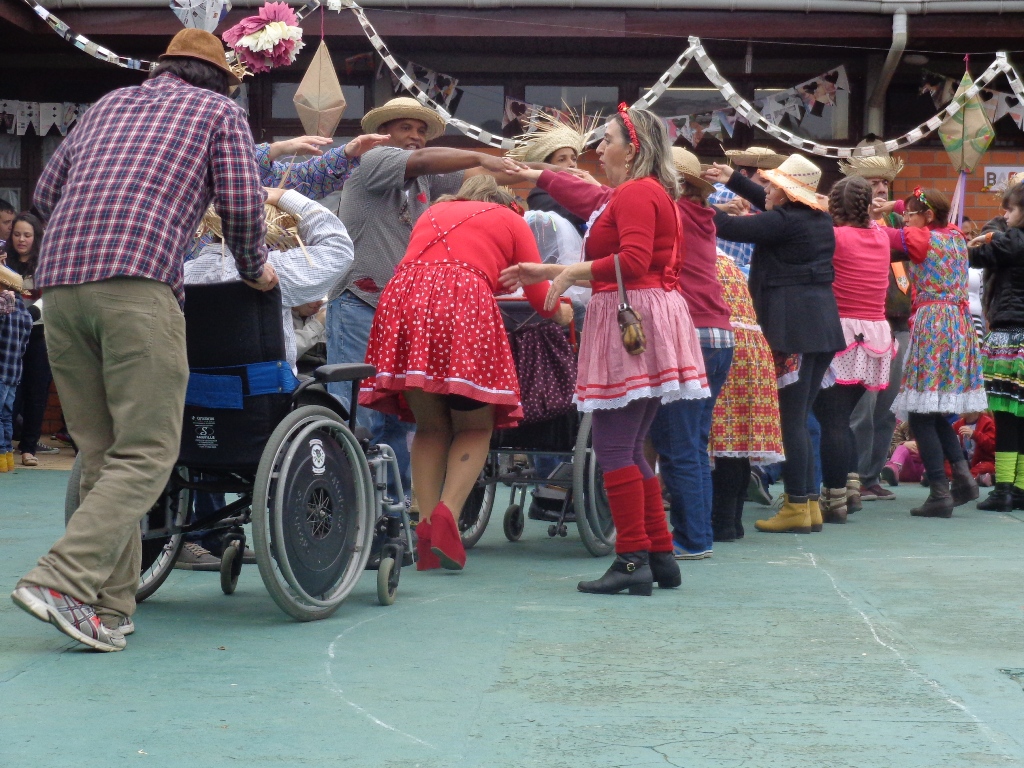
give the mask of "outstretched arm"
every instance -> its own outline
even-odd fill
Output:
[[[443,174],[474,169],[482,169],[477,173],[486,172],[496,175],[511,171],[520,166],[516,161],[483,153],[445,147],[429,147],[412,151],[406,163],[405,179],[426,175]]]

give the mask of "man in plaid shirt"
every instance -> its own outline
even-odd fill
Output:
[[[19,583],[11,597],[21,608],[95,650],[120,651],[131,630],[141,558],[140,520],[160,497],[178,455],[188,372],[183,313],[183,256],[205,209],[213,200],[240,276],[255,289],[268,290],[276,284],[276,274],[266,261],[263,190],[244,113],[226,95],[238,81],[227,67],[221,41],[203,30],[186,29],[176,35],[146,84],[114,91],[91,107],[45,168],[34,195],[35,210],[50,222],[35,275],[36,287],[44,291],[47,346],[68,427],[79,449],[81,467],[80,504],[59,541]]]

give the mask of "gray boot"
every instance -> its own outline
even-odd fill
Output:
[[[911,510],[911,516],[952,518],[954,504],[947,481],[942,479],[941,481],[933,481],[929,483],[930,491],[929,496],[921,506]]]
[[[960,506],[979,497],[979,489],[975,480],[971,474],[966,460],[962,460],[950,465],[952,469],[951,494],[954,506]]]

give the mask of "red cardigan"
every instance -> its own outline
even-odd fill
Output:
[[[686,300],[695,327],[730,329],[729,310],[723,299],[721,286],[717,279],[716,260],[716,233],[714,225],[714,209],[702,207],[681,198],[677,203],[682,223],[682,240],[677,259],[679,274],[678,288]],[[536,185],[545,190],[561,205],[581,218],[586,219],[612,196],[613,190],[608,187],[593,185],[569,174],[544,171]],[[591,251],[589,244],[597,234],[597,225],[606,217],[602,216],[595,224],[595,230],[588,240],[588,259]],[[615,289],[613,264],[610,275],[612,283],[608,290]],[[594,276],[598,277],[598,264],[594,264]],[[660,285],[660,275],[654,285]],[[632,287],[627,280],[627,287]]]

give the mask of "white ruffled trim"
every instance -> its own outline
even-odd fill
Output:
[[[989,408],[984,388],[961,393],[902,391],[898,394],[890,409],[900,420],[905,420],[908,413],[932,413],[955,414],[983,411]]]
[[[711,458],[721,457],[722,458],[748,458],[752,466],[764,466],[784,462],[785,458],[784,454],[772,451],[757,451],[753,452],[735,451],[714,451],[710,453]]]
[[[573,400],[580,412],[591,412],[597,410],[611,410],[623,408],[635,400],[655,398],[660,399],[662,404],[682,399],[700,399],[710,397],[710,389],[706,386],[701,386],[697,380],[686,380],[681,389],[679,380],[674,380],[656,387],[639,387],[629,390],[621,397],[610,399],[580,399],[579,395],[574,395]]]

